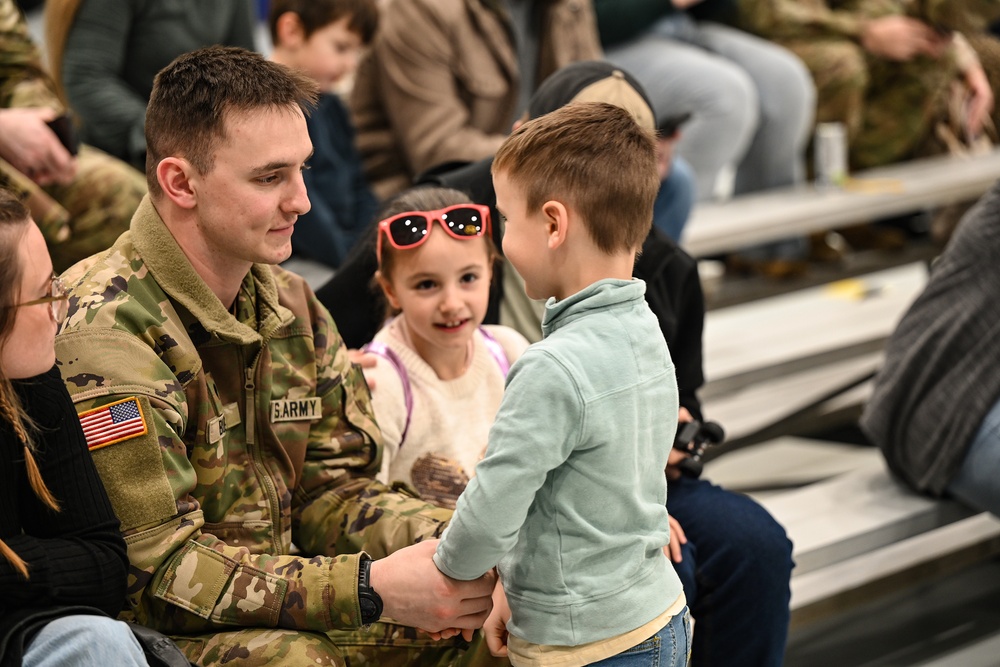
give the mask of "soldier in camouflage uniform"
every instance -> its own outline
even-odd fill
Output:
[[[800,56],[814,76],[818,95],[816,122],[842,121],[848,129],[850,163],[853,168],[866,168],[945,150],[934,138],[933,125],[944,118],[951,82],[964,76],[979,96],[993,98],[978,60],[963,58],[950,39],[951,33],[928,22],[925,8],[915,0],[740,0],[741,26],[786,47]],[[885,27],[894,20],[898,30],[879,44],[872,26]],[[896,54],[886,54],[888,46],[895,47]],[[956,2],[948,10],[956,12]]]
[[[127,615],[171,635],[191,660],[200,665],[483,665],[490,657],[458,637],[437,642],[417,629],[479,628],[488,612],[495,577],[459,583],[438,575],[430,557],[451,513],[402,492],[392,491],[371,479],[380,466],[381,444],[366,385],[326,311],[302,279],[274,265],[289,255],[292,224],[309,206],[300,171],[312,151],[302,110],[315,100],[315,83],[242,49],[213,47],[181,56],[157,76],[146,117],[150,195],[141,202],[128,230],[109,250],[70,269],[70,315],[57,341],[58,364],[83,421],[92,425],[87,441],[124,530],[131,564]],[[359,583],[364,551],[371,556],[371,583],[393,623],[371,623],[360,608]]]
[[[44,123],[65,111],[52,82],[42,69],[38,51],[29,36],[25,20],[13,0],[0,0],[0,136],[0,156],[0,186],[12,189],[23,197],[46,238],[56,271],[61,271],[77,260],[110,246],[128,226],[128,222],[146,190],[142,174],[124,163],[88,146],[81,147],[79,155],[74,159]],[[51,159],[25,155],[24,145],[12,145],[7,141],[15,134],[43,149]],[[15,128],[6,124],[14,121],[11,112],[18,116],[19,125]],[[50,161],[56,164],[52,169],[45,168]]]

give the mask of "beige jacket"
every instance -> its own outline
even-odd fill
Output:
[[[476,161],[493,155],[511,129],[521,79],[504,4],[495,0],[394,0],[383,14],[383,20],[368,56],[361,63],[350,103],[358,133],[358,143],[369,179],[379,197],[386,197],[407,187],[416,175],[448,161]],[[571,61],[602,58],[591,0],[536,0],[543,24],[539,34],[539,81]]]

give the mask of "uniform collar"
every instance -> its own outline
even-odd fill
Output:
[[[260,342],[261,336],[293,320],[293,313],[279,304],[278,290],[270,265],[254,264],[245,278],[240,293],[256,294],[255,308],[259,325],[256,330],[238,321],[223,304],[194,269],[151,202],[150,197],[146,194],[132,219],[130,229],[133,243],[147,268],[163,291],[192,314],[208,332],[235,343],[247,344]]]

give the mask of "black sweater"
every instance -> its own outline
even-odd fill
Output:
[[[58,514],[47,508],[36,496],[28,482],[22,445],[7,422],[0,423],[0,538],[29,565],[30,578],[25,581],[6,559],[0,557],[0,645],[11,639],[12,625],[34,611],[76,605],[92,606],[115,618],[124,605],[128,560],[119,525],[88,450],[76,412],[57,368],[53,367],[48,373],[30,379],[15,381],[14,386],[27,412],[37,425],[35,458],[44,481],[63,509]]]

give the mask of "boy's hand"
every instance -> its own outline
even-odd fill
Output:
[[[512,615],[502,585],[498,578],[493,594],[493,609],[483,626],[483,630],[487,645],[493,657],[506,657],[508,653],[507,645],[508,635],[506,625]]]

